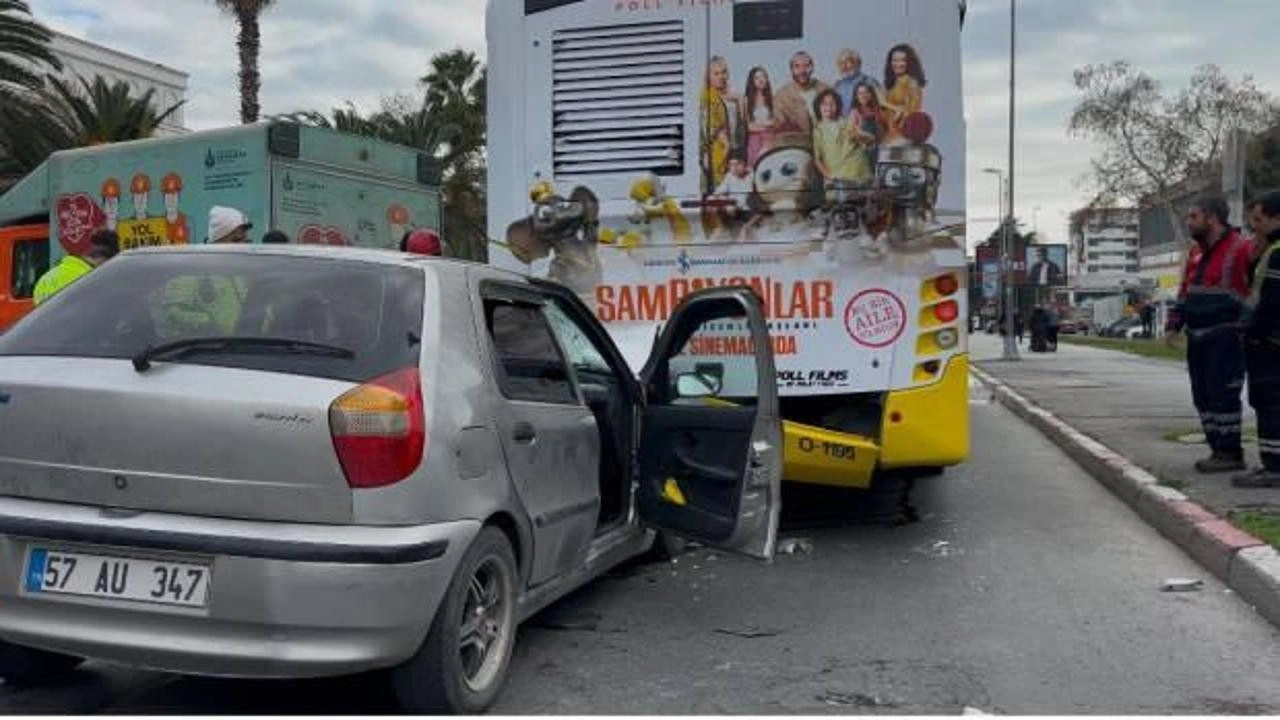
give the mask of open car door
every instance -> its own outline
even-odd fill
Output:
[[[761,301],[749,288],[710,288],[690,295],[679,304],[656,341],[651,357],[640,375],[646,389],[639,453],[638,515],[647,525],[712,546],[770,560],[774,551],[781,500],[782,435],[774,359]]]

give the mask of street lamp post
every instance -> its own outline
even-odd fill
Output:
[[[1008,202],[1006,206],[1008,213],[1004,234],[1005,253],[1008,259],[1004,268],[1003,298],[1007,322],[1007,331],[1004,338],[1003,360],[1020,360],[1014,333],[1015,325],[1016,299],[1012,280],[1013,230],[1015,193],[1015,126],[1016,72],[1016,0],[1010,0],[1010,82],[1009,93]]]

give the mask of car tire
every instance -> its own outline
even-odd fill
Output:
[[[425,641],[414,656],[391,672],[391,681],[396,700],[403,710],[417,714],[458,713],[481,713],[494,703],[503,688],[516,638],[519,571],[511,544],[503,532],[493,527],[485,527],[467,550],[436,613]],[[467,644],[463,644],[463,616],[472,616],[474,629]]]
[[[65,679],[85,661],[81,658],[0,641],[0,677],[9,685],[21,687],[34,687],[55,684]]]

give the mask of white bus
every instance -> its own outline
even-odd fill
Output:
[[[643,362],[656,329],[684,294],[708,285],[741,284],[755,288],[767,305],[786,423],[785,479],[866,489],[877,469],[938,469],[964,462],[969,452],[966,258],[964,246],[965,154],[960,37],[965,4],[949,0],[491,0],[488,10],[488,212],[494,264],[566,283],[592,307],[636,368]],[[691,369],[712,378],[721,398],[731,402],[752,349],[740,329],[728,325],[691,339],[685,353]]]

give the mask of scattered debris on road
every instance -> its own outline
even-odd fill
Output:
[[[949,541],[945,540],[936,540],[921,548],[917,548],[916,551],[924,555],[934,558],[945,558],[962,554],[962,550]]]
[[[533,619],[528,623],[529,627],[547,630],[560,631],[567,631],[621,633],[626,631],[620,628],[601,628],[602,614],[594,611],[576,612],[563,612],[553,607]]]
[[[832,691],[826,691],[816,699],[830,706],[841,706],[865,708],[888,708],[895,707],[895,703],[862,693],[848,693]]]
[[[1180,578],[1173,578],[1164,581],[1161,587],[1162,592],[1192,592],[1204,589],[1204,580],[1200,579]]]
[[[782,634],[784,631],[778,629],[760,628],[753,626],[746,626],[741,628],[717,628],[713,631],[719,634],[729,635],[746,639],[753,639],[775,637]]]
[[[813,550],[813,545],[810,540],[797,538],[790,538],[779,541],[775,554],[785,555],[802,554],[810,554]]]

